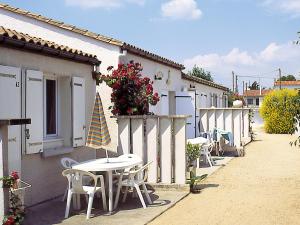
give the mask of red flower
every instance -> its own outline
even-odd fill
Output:
[[[129,115],[133,113],[133,112],[132,108],[128,108],[127,111],[127,112]]]
[[[121,86],[119,82],[115,82],[112,86],[113,89],[119,89]]]
[[[15,180],[19,179],[19,176],[17,172],[16,171],[12,171],[11,174],[11,178],[12,176],[14,180],[15,178]]]
[[[14,225],[15,223],[15,218],[14,220],[13,216],[9,216],[11,217],[8,217],[4,224],[5,225]]]

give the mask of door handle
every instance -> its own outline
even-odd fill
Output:
[[[8,139],[8,142],[16,142],[16,137]]]

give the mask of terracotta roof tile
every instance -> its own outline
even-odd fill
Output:
[[[48,41],[40,38],[35,37],[13,30],[5,28],[2,26],[0,26],[0,37],[2,36],[8,38],[24,42],[24,46],[27,43],[31,43],[42,47],[46,47],[54,49],[63,51],[67,53],[71,53],[77,55],[93,59],[94,62],[98,61],[96,55],[85,53],[80,50],[74,49],[67,46],[60,45],[55,43],[55,42]]]
[[[280,86],[280,82],[282,86],[287,86],[300,85],[300,80],[295,80],[297,81],[283,81],[279,82],[281,81],[276,81],[274,84],[274,86]]]
[[[18,8],[12,7],[6,4],[0,3],[0,8],[16,13],[24,15],[32,18],[58,27],[64,29],[95,39],[103,42],[122,47],[122,48],[127,50],[137,55],[168,65],[178,69],[184,69],[184,66],[180,64],[168,59],[155,54],[132,45],[126,43],[122,41],[91,32],[85,29],[82,29],[72,25],[66,24],[60,21],[54,20],[37,14],[24,10]]]
[[[261,92],[260,94],[260,90],[247,90],[245,91],[243,96],[246,97],[253,97],[264,96],[268,94],[270,92],[274,90],[261,90]]]
[[[218,84],[214,82],[210,81],[197,77],[188,75],[189,74],[182,73],[182,78],[188,80],[196,82],[202,84],[213,87],[219,89],[220,89],[227,92],[228,90],[229,92],[229,88],[226,87]]]
[[[124,45],[122,47],[123,50],[127,50],[129,52],[140,55],[140,56],[157,61],[163,64],[165,64],[172,67],[182,70],[184,69],[184,65],[180,64],[168,59],[150,52],[142,49],[130,44],[126,43],[124,43]]]

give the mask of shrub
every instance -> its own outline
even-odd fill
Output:
[[[196,159],[200,157],[200,152],[201,148],[200,144],[192,144],[188,142],[187,145],[187,149],[186,153],[187,157],[187,162],[188,166],[192,165],[192,164]]]
[[[107,69],[110,74],[100,76],[100,82],[104,81],[108,86],[112,88],[111,101],[114,104],[108,109],[111,109],[113,115],[141,115],[148,114],[149,110],[149,104],[156,105],[159,100],[158,93],[154,93],[153,88],[153,82],[147,77],[142,77],[141,73],[143,69],[140,63],[135,63],[134,61],[130,61],[130,63],[126,64],[119,64],[117,69],[115,69],[111,66],[107,68]]]
[[[295,123],[294,118],[296,117],[297,113],[299,98],[298,92],[295,90],[281,89],[283,90],[276,90],[271,92],[267,95],[264,98],[260,112],[261,115],[264,120],[264,125],[266,133],[273,133],[278,134],[293,133],[295,129],[293,124]]]

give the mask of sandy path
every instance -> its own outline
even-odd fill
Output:
[[[249,224],[258,225],[273,225],[277,224],[288,225],[295,225],[300,224],[300,149],[289,147],[289,141],[295,138],[289,135],[271,135],[259,133],[257,137],[258,140],[248,145],[246,149],[246,156],[242,158],[235,158],[226,166],[215,173],[204,181],[204,190],[199,194],[191,194],[174,207],[163,214],[150,224],[164,224],[168,225],[179,224],[198,224],[213,225],[217,224],[228,225],[245,225]]]

